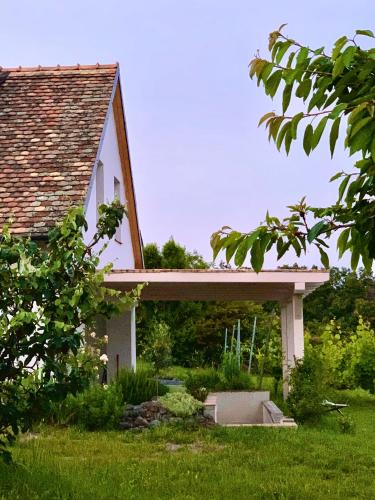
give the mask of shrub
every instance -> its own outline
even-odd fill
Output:
[[[356,335],[351,337],[354,344],[352,364],[353,377],[357,386],[370,391],[371,393],[375,393],[375,332],[360,318],[356,331]]]
[[[221,375],[220,382],[215,389],[218,391],[234,391],[249,390],[253,388],[252,380],[250,375],[246,372],[240,371],[237,375],[233,375],[232,378],[228,379]]]
[[[120,386],[123,398],[127,403],[136,405],[146,401],[151,400],[154,396],[163,395],[168,392],[168,388],[162,384],[153,379],[149,370],[140,368],[136,371],[125,369],[120,370],[116,383]]]
[[[112,384],[108,386],[103,386],[99,384],[94,384],[81,393],[74,396],[70,394],[59,408],[57,415],[58,423],[71,424],[76,424],[89,431],[114,429],[118,427],[119,420],[123,412],[124,405],[120,388],[117,384]]]
[[[217,370],[211,368],[192,370],[187,377],[185,381],[186,391],[197,399],[203,402],[206,398],[209,391],[224,391],[247,390],[251,389],[252,385],[252,381],[251,377],[248,373],[240,371],[238,364],[233,355],[234,363],[232,359],[226,359],[221,370]]]
[[[167,394],[159,398],[160,403],[169,411],[178,417],[190,417],[196,414],[199,410],[203,408],[203,404],[191,395],[185,392],[180,391]]]
[[[288,408],[297,422],[319,421],[325,409],[322,405],[322,401],[327,397],[326,392],[327,388],[324,364],[318,349],[307,345],[304,358],[296,362],[296,366],[291,370],[290,381],[291,389],[287,401]]]
[[[214,391],[219,385],[221,380],[218,371],[213,368],[207,368],[205,369],[200,369],[192,370],[188,375],[185,381],[185,385],[187,392],[200,401],[204,401],[209,391]]]
[[[153,365],[158,373],[161,369],[170,365],[172,361],[171,350],[171,339],[169,326],[164,321],[158,322],[153,321],[150,325],[149,330],[149,334],[147,338],[147,343],[143,349],[143,356],[145,360]]]

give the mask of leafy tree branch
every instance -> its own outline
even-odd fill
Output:
[[[329,142],[330,152],[333,157],[340,131],[344,139],[344,147],[351,155],[360,156],[354,163],[354,171],[349,173],[341,171],[334,175],[330,182],[340,179],[337,201],[329,207],[311,207],[303,200],[289,207],[290,215],[282,220],[267,213],[265,220],[259,227],[247,233],[240,233],[227,226],[214,233],[210,239],[215,258],[220,251],[225,251],[227,262],[234,258],[236,266],[242,266],[248,254],[254,271],[260,271],[263,265],[265,253],[276,247],[278,260],[291,248],[299,256],[306,251],[308,245],[314,245],[320,252],[322,264],[328,268],[327,241],[335,233],[339,233],[337,247],[340,259],[345,252],[351,253],[351,268],[356,269],[360,260],[366,269],[371,269],[375,255],[375,48],[362,49],[356,40],[356,36],[375,37],[371,30],[357,30],[353,38],[342,36],[335,43],[329,56],[324,47],[312,49],[284,35],[283,26],[269,35],[270,60],[256,56],[250,63],[250,79],[256,78],[258,86],[263,85],[266,94],[273,98],[278,92],[282,94],[282,113],[268,112],[260,120],[258,126],[265,124],[269,140],[274,142],[279,151],[283,146],[288,155],[293,141],[301,140],[305,152],[308,156],[319,144],[325,130],[329,131]],[[302,110],[293,115],[286,115],[293,96],[302,104]]]

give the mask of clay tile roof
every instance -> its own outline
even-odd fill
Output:
[[[69,206],[84,202],[89,184],[117,72],[117,65],[97,65],[90,66],[79,65],[73,66],[18,68],[0,68],[0,227],[13,217],[12,231],[19,234],[37,236],[44,235],[66,212]]]

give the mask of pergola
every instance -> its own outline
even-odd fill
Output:
[[[284,397],[288,394],[288,376],[290,368],[294,366],[295,360],[303,357],[304,349],[303,298],[329,279],[329,272],[324,270],[278,270],[255,272],[247,269],[229,270],[206,269],[190,270],[140,269],[142,270],[115,270],[105,278],[105,286],[124,291],[129,291],[139,284],[146,284],[141,295],[142,300],[169,301],[175,300],[220,301],[249,300],[257,302],[276,301],[281,305],[281,324],[283,357]],[[109,335],[108,354],[108,375],[112,377],[121,366],[136,367],[136,354],[135,309],[129,312],[101,323],[100,330]]]

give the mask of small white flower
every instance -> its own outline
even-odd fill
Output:
[[[104,384],[103,385],[103,389],[106,390],[108,389],[108,385]]]
[[[91,338],[95,338],[96,337],[96,333],[94,331],[89,334]]]
[[[103,337],[104,343],[108,344],[108,335],[104,335]]]
[[[107,354],[102,354],[99,359],[105,364],[108,362],[108,358]]]

